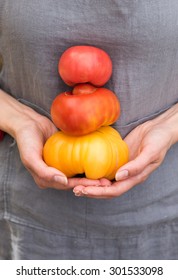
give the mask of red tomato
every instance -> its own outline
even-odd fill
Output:
[[[74,46],[67,49],[62,55],[59,61],[58,68],[59,73],[61,77],[66,84],[70,86],[74,86],[75,84],[84,83],[90,83],[96,86],[103,86],[109,79],[112,73],[112,63],[110,58],[108,54],[104,50],[91,46]]]
[[[51,114],[52,120],[57,127],[64,132],[68,134],[76,136],[83,135],[87,134],[96,130],[102,126],[106,126],[110,125],[116,121],[120,114],[120,104],[118,99],[116,95],[111,91],[105,88],[97,88],[89,84],[80,84],[75,86],[72,92],[64,92],[58,95],[54,100],[51,107]]]

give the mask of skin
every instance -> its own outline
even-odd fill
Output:
[[[143,182],[148,178],[150,174],[160,166],[164,159],[169,148],[177,142],[178,142],[178,103],[170,109],[155,119],[142,124],[133,130],[125,139],[130,151],[130,158],[129,162],[120,168],[117,172],[115,177],[115,181],[108,185],[102,186],[82,186],[82,185],[74,187],[74,193],[79,196],[85,196],[95,198],[111,198],[115,197],[120,196],[131,189],[136,185]]]
[[[111,184],[108,180],[104,179],[98,180],[91,180],[84,178],[75,178],[67,179],[65,175],[57,169],[50,167],[46,165],[42,158],[42,150],[45,142],[57,129],[49,119],[39,114],[32,109],[22,104],[12,97],[1,90],[0,91],[1,114],[0,123],[0,129],[6,132],[12,136],[16,141],[19,151],[20,156],[23,164],[26,168],[31,174],[34,180],[39,187],[44,189],[47,188],[54,188],[60,190],[69,190],[73,188],[78,185],[86,186],[91,185],[100,185]]]
[[[42,150],[45,142],[57,129],[50,120],[34,111],[30,108],[22,104],[7,94],[0,90],[1,115],[0,124],[0,129],[8,133],[16,140],[22,162],[26,168],[31,174],[37,185],[41,188],[54,188],[60,190],[68,190],[73,189],[75,196],[85,196],[98,199],[108,199],[122,195],[136,185],[146,180],[152,172],[158,168],[163,161],[169,148],[178,141],[178,104],[175,105],[160,116],[141,125],[136,128],[124,139],[128,144],[130,151],[130,161],[119,169],[116,174],[116,180],[112,182],[104,178],[97,180],[92,180],[84,178],[72,178],[68,179],[63,173],[56,169],[47,166],[42,159]]]

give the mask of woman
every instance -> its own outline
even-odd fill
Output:
[[[178,165],[178,92],[177,20],[178,4],[176,0],[131,1],[112,0],[108,1],[43,1],[39,9],[38,1],[16,1],[2,0],[0,6],[0,52],[3,63],[0,78],[0,98],[1,110],[0,129],[7,133],[0,145],[0,210],[1,224],[0,228],[1,258],[26,259],[178,259],[178,173],[176,169]],[[107,86],[117,94],[120,100],[122,110],[120,119],[114,125],[125,139],[130,149],[130,161],[116,172],[116,182],[111,182],[104,178],[97,180],[91,180],[84,178],[66,178],[65,174],[53,168],[46,166],[42,158],[42,150],[45,140],[57,130],[49,118],[50,105],[55,96],[66,89],[57,72],[58,60],[64,50],[73,45],[92,45],[104,49],[110,56],[113,62],[113,75]]]

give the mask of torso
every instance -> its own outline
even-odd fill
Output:
[[[3,57],[4,64],[0,76],[0,84],[2,88],[17,98],[43,113],[48,115],[53,98],[61,91],[67,90],[59,76],[57,70],[58,59],[64,50],[72,45],[92,45],[103,48],[110,55],[113,62],[113,76],[106,86],[117,94],[120,100],[122,109],[120,118],[114,126],[120,131],[123,137],[140,123],[156,116],[178,101],[178,57],[177,53],[178,39],[178,4],[177,0],[135,1],[103,1],[68,1],[51,1],[45,0],[39,5],[39,1],[7,1],[1,1],[0,8],[0,51]],[[107,201],[101,201],[76,197],[70,192],[61,192],[53,190],[42,191],[38,189],[30,176],[21,164],[16,146],[10,146],[11,140],[7,137],[0,146],[0,165],[2,186],[1,191],[2,197],[5,189],[5,195],[10,194],[6,201],[10,206],[6,209],[2,200],[1,212],[7,211],[10,218],[26,221],[35,227],[46,228],[65,235],[82,237],[87,236],[107,238],[116,238],[120,232],[136,230],[153,223],[174,219],[178,212],[178,203],[176,204],[178,193],[178,188],[175,184],[178,180],[178,173],[172,171],[178,164],[178,145],[174,146],[169,152],[162,166],[143,184],[136,187],[121,197]],[[38,199],[35,209],[33,202]],[[171,205],[175,205],[175,209],[172,211]],[[18,171],[21,175],[20,183]],[[40,206],[47,204],[46,208]],[[25,196],[27,201],[23,202]]]

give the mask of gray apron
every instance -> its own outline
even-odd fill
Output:
[[[49,116],[51,102],[58,93],[64,91],[67,87],[61,80],[57,71],[58,60],[64,50],[70,46],[83,44],[92,45],[102,48],[109,53],[113,62],[113,76],[106,86],[115,92],[119,97],[122,109],[120,119],[113,125],[124,137],[139,124],[155,117],[165,111],[178,101],[178,0],[127,1],[119,0],[100,1],[64,0],[42,0],[39,7],[39,0],[28,1],[24,0],[0,0],[0,51],[3,63],[0,75],[0,87],[17,99],[45,115]],[[174,145],[167,154],[163,164],[143,184],[139,184],[122,196],[111,200],[100,200],[75,197],[72,191],[59,191],[52,189],[41,190],[35,184],[31,176],[21,163],[16,143],[8,134],[0,145],[0,258],[31,259],[178,259],[178,144]]]

